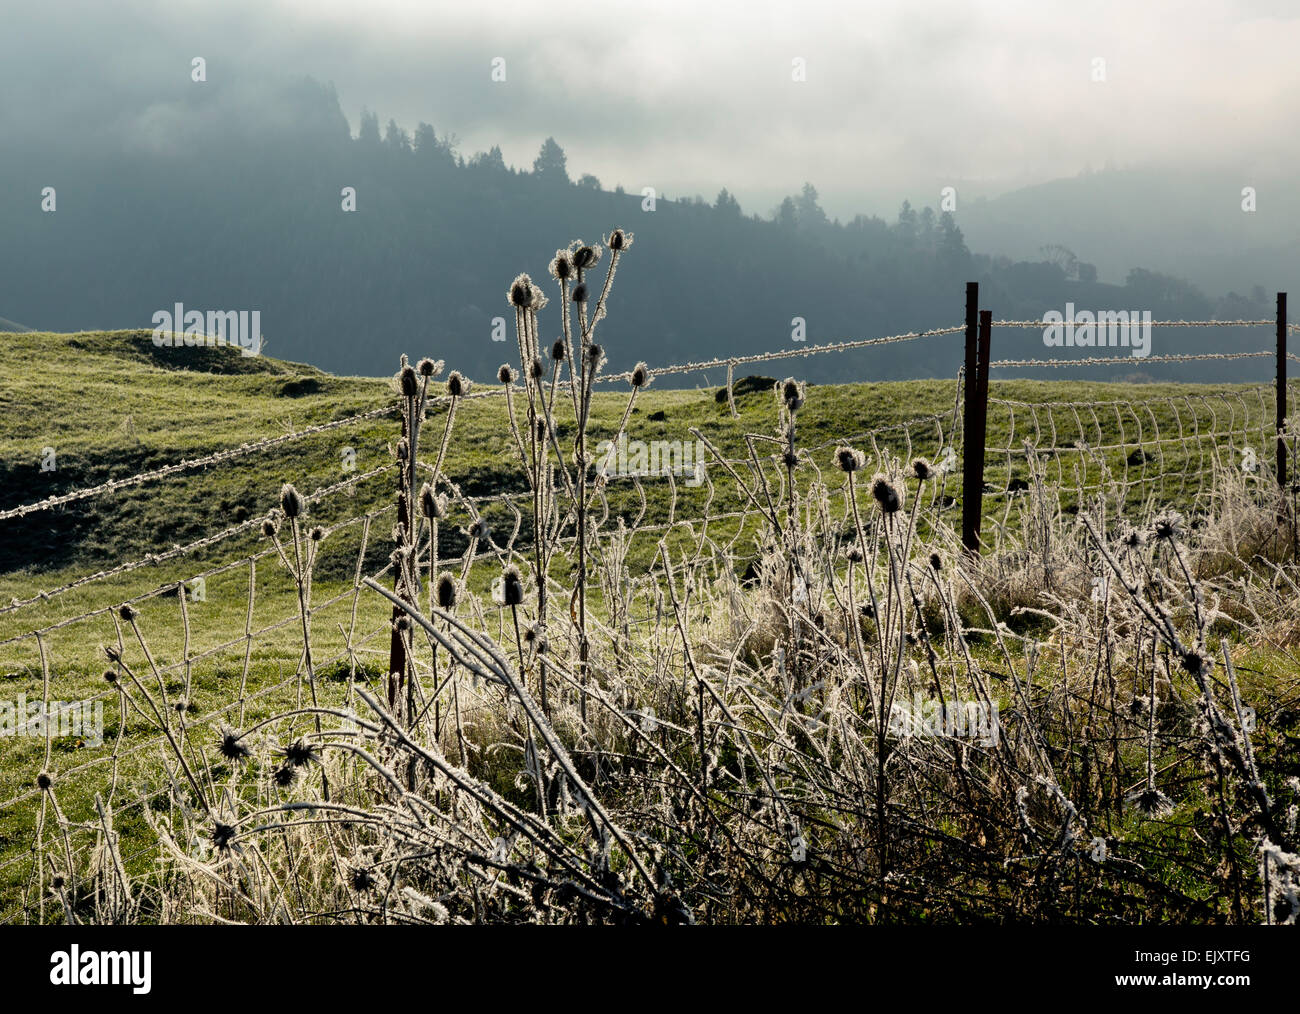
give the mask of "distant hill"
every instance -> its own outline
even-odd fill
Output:
[[[0,332],[13,333],[31,332],[33,329],[14,322],[0,316]]]
[[[6,279],[7,312],[61,331],[142,326],[178,303],[199,310],[259,310],[271,352],[343,375],[385,375],[402,350],[425,349],[477,379],[490,380],[514,340],[494,341],[497,322],[514,323],[504,292],[516,272],[527,271],[555,295],[545,269],[556,248],[578,238],[594,242],[616,225],[636,234],[615,286],[603,339],[612,367],[625,369],[641,358],[653,365],[790,348],[801,325],[809,344],[960,324],[967,279],[982,282],[982,303],[1000,317],[1035,318],[1068,302],[1093,309],[1149,309],[1158,317],[1257,317],[1271,313],[1271,284],[1230,296],[1217,286],[1204,291],[1153,271],[1127,273],[1141,261],[1103,270],[1095,283],[1086,270],[1036,252],[1041,245],[1071,240],[1061,229],[1026,224],[1022,234],[994,233],[977,205],[960,207],[961,218],[904,205],[893,222],[861,215],[848,222],[828,221],[812,185],[784,201],[769,218],[746,213],[724,189],[712,200],[609,190],[568,166],[561,145],[549,140],[528,172],[506,166],[498,149],[468,157],[424,123],[412,134],[369,113],[354,139],[333,90],[308,83],[273,99],[282,117],[168,118],[151,148],[96,149],[92,158],[76,144],[0,164],[0,276]],[[904,343],[831,362],[822,357],[805,363],[808,379],[952,377],[961,359]],[[1214,351],[1251,337],[1183,332],[1162,334],[1156,351]],[[1007,197],[1001,221],[1039,223],[1054,191]],[[997,335],[998,355],[1028,356],[1042,352],[1041,336],[1029,331]],[[49,179],[59,179],[57,212],[9,195],[39,194]],[[986,250],[1021,248],[1015,258],[972,252],[962,231],[967,220]],[[1189,367],[1158,372],[1169,379],[1222,378],[1225,371]],[[1095,262],[1114,251],[1098,238],[1075,251],[1080,261]],[[559,308],[552,304],[545,319],[548,341],[558,330]],[[1195,229],[1171,241],[1193,245]],[[1233,378],[1251,377],[1249,361]],[[1087,212],[1102,222],[1100,204]]]
[[[1102,280],[1121,282],[1131,268],[1144,267],[1185,278],[1210,293],[1249,293],[1257,285],[1269,292],[1294,288],[1300,276],[1300,193],[1291,180],[1247,174],[1135,169],[1093,172],[1019,189],[998,197],[961,203],[956,216],[969,242],[976,248],[995,251],[1015,259],[1040,260],[1042,247],[1056,244],[1070,249],[1080,260],[1095,264]],[[1242,189],[1247,185],[1255,189],[1255,212],[1243,211]]]

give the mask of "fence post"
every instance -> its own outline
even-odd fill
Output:
[[[982,468],[976,465],[974,433],[980,428],[976,420],[978,372],[978,282],[967,282],[966,289],[965,329],[965,360],[963,374],[963,448],[962,539],[964,547],[971,552],[977,552],[979,543],[979,523],[981,507]]]
[[[397,622],[405,613],[396,605],[392,608],[390,642],[390,654],[388,672],[388,701],[390,709],[397,710],[399,694],[406,676],[406,656],[404,635],[398,628]],[[406,466],[399,463],[399,479],[397,503],[399,524],[410,524],[412,506],[408,503]],[[394,592],[405,599],[401,566],[394,565]],[[409,441],[408,423],[404,412],[401,437]],[[413,465],[414,451],[408,448],[408,459]]]
[[[1277,435],[1276,448],[1276,471],[1279,487],[1285,492],[1287,484],[1287,471],[1286,448],[1284,437],[1287,409],[1287,385],[1286,368],[1287,346],[1287,293],[1278,291],[1276,298],[1276,428]]]

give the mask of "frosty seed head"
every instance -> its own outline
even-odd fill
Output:
[[[284,517],[292,520],[300,516],[303,510],[303,498],[292,484],[284,483],[280,493],[280,507]]]
[[[902,506],[902,493],[883,475],[878,474],[873,478],[871,486],[871,494],[884,514],[892,514],[900,510]]]
[[[836,449],[835,456],[837,467],[847,474],[851,474],[862,469],[865,465],[865,457],[862,452],[847,446],[842,446]]]

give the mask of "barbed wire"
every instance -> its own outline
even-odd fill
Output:
[[[5,615],[34,604],[48,601],[57,596],[80,587],[149,566],[186,556],[262,525],[264,516],[256,516],[211,535],[161,553],[152,553],[136,560],[81,577],[53,589],[43,590],[28,599],[12,599],[8,605],[0,608],[0,615]],[[348,487],[353,486],[393,470],[397,465],[388,464],[320,489],[304,497],[305,503],[311,505]],[[366,515],[348,519],[336,528],[355,523]],[[194,576],[199,577],[213,576],[218,570]],[[259,558],[274,550],[267,550],[258,554]],[[373,514],[392,509],[391,505]]]
[[[1234,327],[1257,326],[1276,326],[1276,320],[1229,320],[1221,321],[1213,320],[1207,321],[1185,320],[1154,320],[1148,321],[1128,322],[1153,327]],[[1039,320],[996,320],[991,322],[993,327],[1019,328],[1043,328],[1047,326],[1057,326],[1070,321],[1058,322]],[[1098,321],[1096,326],[1109,326],[1112,322],[1108,321]],[[1114,322],[1118,326],[1123,322]]]
[[[905,333],[869,339],[847,340],[793,349],[788,349],[650,368],[651,377],[673,375],[764,362],[806,357],[815,355],[910,341],[926,337],[949,335],[964,331],[964,325]],[[620,373],[597,376],[596,383],[631,380],[633,371],[625,371]]]
[[[326,423],[319,424],[289,433],[224,449],[202,457],[186,459],[120,479],[109,480],[96,486],[84,488],[0,512],[0,521],[36,513],[103,494],[137,486],[147,482],[194,469],[221,463],[345,426],[391,414],[397,410],[398,406],[390,405]]]
[[[1262,351],[1256,352],[1184,354],[1157,355],[1144,357],[1099,356],[1076,358],[994,360],[989,363],[990,368],[1049,367],[1068,367],[1086,365],[1127,365],[1135,367],[1155,363],[1164,363],[1275,357],[1273,352]]]

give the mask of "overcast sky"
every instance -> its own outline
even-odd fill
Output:
[[[944,184],[987,194],[1103,166],[1175,165],[1272,176],[1300,155],[1294,115],[1300,82],[1300,0],[1202,0],[1198,2],[1001,0],[909,0],[704,3],[697,0],[602,0],[573,4],[486,0],[455,4],[435,0],[148,0],[9,3],[0,22],[0,129],[10,138],[34,126],[65,133],[86,122],[160,124],[183,113],[175,89],[188,85],[191,57],[207,59],[209,80],[232,100],[265,94],[263,80],[309,76],[334,84],[354,132],[363,106],[412,129],[420,119],[456,136],[465,154],[499,144],[508,163],[529,167],[542,139],[553,134],[567,152],[571,175],[593,172],[607,188],[653,186],[672,197],[731,188],[747,211],[767,213],[780,197],[812,180],[831,215],[893,211],[902,195],[934,205]],[[505,58],[506,82],[490,79],[495,57]],[[806,81],[792,81],[793,59],[806,61]],[[1105,59],[1105,82],[1092,80],[1097,57]]]

